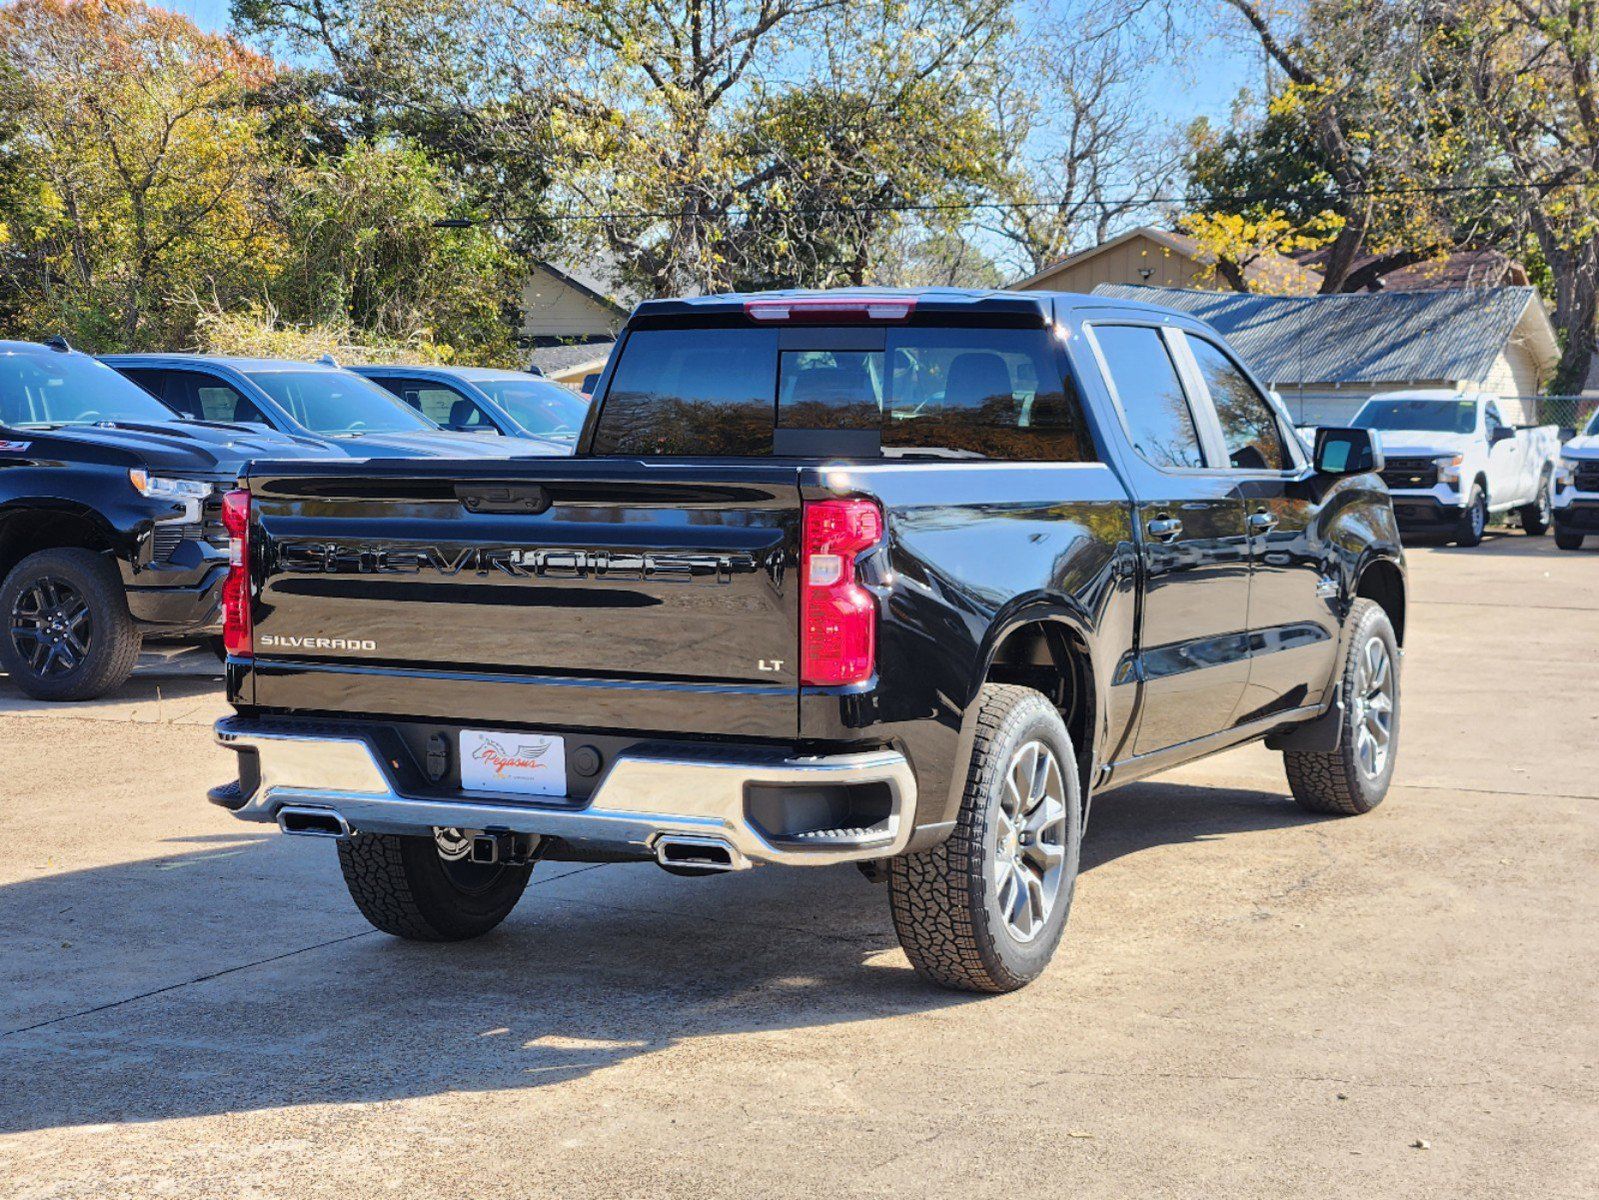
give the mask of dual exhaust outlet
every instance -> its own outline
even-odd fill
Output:
[[[726,872],[747,868],[750,862],[731,843],[716,837],[664,834],[655,839],[653,848],[656,861],[664,869],[675,874],[696,875]],[[284,834],[344,840],[352,836],[351,826],[339,812],[328,807],[284,806],[277,812],[277,824]],[[500,841],[506,835],[484,834],[473,838],[469,856],[471,861],[491,864],[502,859]]]

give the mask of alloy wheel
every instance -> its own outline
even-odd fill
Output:
[[[1031,941],[1047,924],[1062,891],[1068,818],[1065,783],[1060,764],[1054,752],[1040,740],[1029,740],[1016,751],[1009,764],[997,812],[995,891],[998,908],[1011,935],[1020,942]]]
[[[33,673],[42,678],[65,676],[81,666],[91,649],[92,620],[88,602],[71,584],[52,576],[43,576],[21,591],[11,609],[9,635],[17,654]]]
[[[1380,638],[1372,637],[1363,648],[1357,664],[1353,705],[1355,756],[1362,772],[1370,779],[1381,776],[1387,765],[1392,740],[1395,709],[1395,675],[1392,658],[1385,642]]]

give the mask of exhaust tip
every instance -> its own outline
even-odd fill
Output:
[[[742,869],[749,865],[742,855],[728,843],[718,838],[665,835],[657,840],[655,847],[656,860],[661,867],[673,873],[695,875],[718,873]]]
[[[277,822],[283,833],[293,835],[347,839],[351,834],[350,826],[335,809],[285,806],[278,811]]]

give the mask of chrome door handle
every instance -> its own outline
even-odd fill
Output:
[[[1162,542],[1170,542],[1175,540],[1181,535],[1183,528],[1182,521],[1173,518],[1164,517],[1154,519],[1148,522],[1146,527],[1149,534],[1153,539]]]
[[[1268,532],[1278,526],[1278,519],[1269,512],[1261,511],[1249,515],[1246,521],[1251,532]]]

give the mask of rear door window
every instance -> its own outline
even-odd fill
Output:
[[[1174,364],[1160,331],[1152,327],[1123,325],[1093,325],[1092,330],[1135,450],[1154,466],[1166,469],[1191,469],[1205,466],[1198,430]]]

